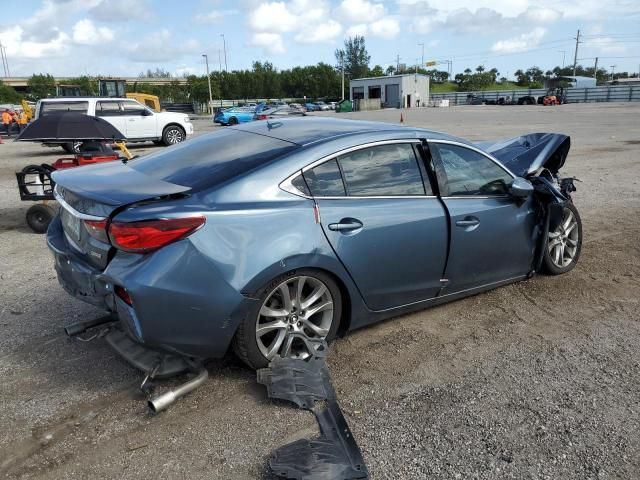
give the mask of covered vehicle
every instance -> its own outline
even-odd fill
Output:
[[[98,165],[54,174],[61,213],[50,226],[47,237],[60,283],[72,296],[111,311],[132,343],[197,358],[220,357],[232,346],[239,357],[252,367],[264,367],[276,356],[308,358],[310,344],[384,319],[477,293],[526,278],[543,269],[554,275],[570,271],[579,259],[582,237],[580,218],[570,196],[572,181],[558,177],[569,150],[569,137],[557,134],[534,134],[507,141],[476,145],[453,136],[422,129],[381,123],[311,117],[237,126],[199,137],[177,147],[130,162]]]
[[[233,107],[219,110],[213,117],[213,122],[223,125],[237,125],[237,124],[250,122],[254,120],[254,116],[265,108],[265,104],[260,104],[254,107]]]
[[[262,110],[262,111],[255,114],[254,119],[257,120],[263,120],[280,118],[293,117],[299,117],[307,115],[303,110],[288,106],[286,107],[279,107]]]

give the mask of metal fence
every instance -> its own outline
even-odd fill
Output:
[[[565,89],[568,103],[603,102],[617,102],[640,101],[640,85],[614,85],[612,86],[604,86],[589,88],[569,88]],[[510,97],[515,101],[524,96],[543,96],[547,93],[545,89],[515,89],[513,90],[485,91],[466,92],[434,93],[430,94],[431,101],[436,101],[442,99],[448,99],[451,105],[461,105],[466,104],[468,95],[473,95],[491,101],[497,101],[502,98]]]

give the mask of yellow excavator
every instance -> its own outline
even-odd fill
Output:
[[[135,92],[126,92],[126,81],[122,79],[98,79],[98,90],[100,96],[111,97],[124,97],[133,99],[153,110],[157,112],[161,111],[159,96]]]

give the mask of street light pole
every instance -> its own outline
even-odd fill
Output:
[[[424,48],[425,44],[424,43],[420,43],[417,45],[422,47],[421,65],[421,68],[423,68],[425,67],[424,62]]]
[[[562,53],[563,54],[562,61],[562,67],[564,70],[565,64],[565,57],[566,51],[562,50],[564,51],[558,51],[558,53]]]
[[[223,34],[221,34],[221,36],[223,40],[224,58],[225,60],[225,72],[227,72],[228,71],[227,60],[226,44],[225,35]]]
[[[212,114],[213,113],[212,108],[212,96],[211,81],[209,69],[208,59],[208,55],[206,54],[202,54],[202,55],[205,59],[206,67],[206,71],[208,84],[209,98],[209,103],[208,105],[209,109],[209,113]]]
[[[616,65],[612,65],[610,66],[612,70],[611,71],[611,79],[613,82],[614,78],[614,72]]]
[[[342,95],[341,93],[342,98],[340,99],[344,100],[345,98],[345,86],[344,65],[344,51],[341,51],[341,56],[340,54],[341,62],[341,87]]]

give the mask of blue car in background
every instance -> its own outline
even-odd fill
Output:
[[[308,102],[304,104],[304,108],[305,108],[307,112],[316,111],[320,110],[319,109],[319,108],[316,104]]]
[[[237,125],[237,124],[250,122],[254,120],[254,116],[264,108],[265,104],[260,104],[256,106],[246,107],[233,107],[221,110],[216,113],[213,119],[213,123],[218,123],[222,125]]]
[[[559,177],[570,147],[570,138],[561,134],[535,133],[507,140],[477,144],[430,130],[380,123],[313,117],[259,122],[220,130],[126,163],[116,162],[54,172],[55,195],[62,208],[46,234],[60,282],[71,295],[112,312],[130,344],[197,358],[222,357],[230,346],[247,365],[261,369],[277,356],[308,358],[317,342],[386,318],[471,295],[526,278],[541,270],[558,275],[573,269],[580,255],[582,232],[580,217],[571,200],[572,179]]]

